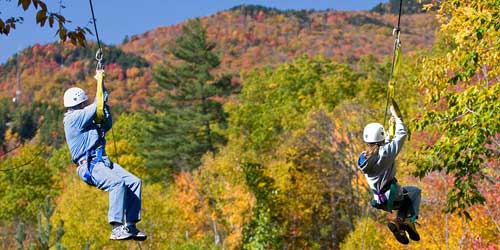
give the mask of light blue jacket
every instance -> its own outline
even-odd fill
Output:
[[[112,119],[109,106],[107,102],[108,98],[108,93],[106,89],[104,89],[104,113],[105,121],[101,128],[102,133],[99,136],[99,129],[98,125],[94,123],[94,118],[96,117],[97,107],[96,101],[82,109],[69,110],[65,113],[63,122],[66,140],[70,151],[73,162],[77,163],[80,158],[86,155],[87,150],[94,148],[98,145],[105,146],[104,134],[112,127]]]
[[[401,119],[398,118],[395,120],[396,124],[396,129],[394,137],[390,142],[380,147],[379,150],[378,155],[374,155],[366,159],[365,152],[362,152],[358,160],[358,168],[362,171],[366,178],[371,189],[376,191],[380,190],[395,177],[396,172],[395,163],[395,159],[401,150],[404,143],[404,140],[407,134],[407,130]]]

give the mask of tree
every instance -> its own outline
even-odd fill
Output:
[[[46,157],[46,148],[38,145],[26,144],[16,151],[14,155],[0,162],[0,219],[4,219],[10,221],[15,218],[19,218],[26,221],[34,221],[38,209],[38,205],[43,202],[46,196],[55,194],[58,190],[54,185],[58,171],[57,166],[49,166]]]
[[[377,228],[375,221],[370,218],[361,218],[356,222],[355,230],[346,237],[345,241],[340,244],[340,249],[343,250],[373,249],[384,249],[383,243],[384,239],[382,234],[380,234],[380,228]]]
[[[53,226],[51,222],[51,218],[55,210],[55,206],[51,204],[50,197],[51,196],[47,196],[45,204],[40,204],[40,211],[37,218],[38,224],[38,228],[36,237],[35,242],[31,242],[29,245],[29,249],[50,250],[54,245],[56,250],[62,250],[67,249],[61,244],[61,240],[64,234],[64,223],[61,219],[59,222],[56,231],[52,233]],[[23,243],[26,238],[25,226],[22,222],[18,224],[16,233],[15,238],[18,244],[18,250],[24,250],[24,245]],[[52,242],[51,238],[55,238]]]
[[[5,132],[6,132],[8,128],[7,125],[9,110],[9,103],[8,99],[4,99],[0,101],[0,151],[3,150],[4,150],[4,146]]]
[[[245,76],[242,93],[238,102],[227,102],[227,109],[230,113],[229,145],[238,140],[243,151],[240,157],[242,163],[234,163],[245,171],[246,183],[256,200],[252,210],[252,217],[243,232],[242,249],[336,249],[341,241],[353,227],[353,219],[359,212],[359,197],[352,186],[356,181],[356,172],[352,170],[354,155],[349,153],[353,144],[349,137],[353,132],[341,128],[343,113],[336,110],[339,105],[357,95],[360,91],[359,82],[361,76],[350,67],[321,58],[312,59],[304,57],[280,66],[275,69],[268,68],[254,71]]]
[[[252,209],[252,216],[250,220],[245,226],[243,233],[243,239],[242,248],[246,250],[257,249],[255,250],[274,249],[278,249],[283,243],[283,226],[280,222],[279,217],[279,212],[280,202],[277,195],[278,190],[275,186],[274,179],[265,175],[263,165],[248,163],[242,165],[243,171],[244,169],[246,183],[255,196],[256,202]]]
[[[476,0],[463,2],[461,1],[450,0],[441,2],[438,14],[441,25],[434,52],[424,58],[418,83],[426,97],[424,101],[425,109],[422,115],[415,122],[418,129],[431,135],[431,142],[423,146],[422,151],[418,153],[415,162],[418,167],[416,175],[423,176],[429,172],[444,170],[455,178],[453,187],[449,190],[447,212],[459,211],[468,216],[466,209],[475,204],[484,203],[485,199],[479,188],[484,179],[493,179],[491,173],[499,170],[497,165],[490,162],[498,162],[498,131],[500,131],[500,102],[497,98],[500,94],[500,85],[497,77],[500,73],[500,53],[498,49],[498,37],[500,33],[500,2],[492,0]]]
[[[86,34],[88,33],[92,34],[89,28],[77,26],[74,30],[68,30],[65,24],[72,22],[58,12],[54,12],[49,10],[45,2],[41,0],[18,0],[17,3],[24,11],[28,10],[32,6],[37,11],[36,16],[36,22],[42,27],[44,27],[48,20],[48,25],[52,28],[56,23],[58,27],[57,35],[58,33],[60,40],[65,41],[69,39],[70,42],[74,44],[78,44],[82,46],[86,46]],[[0,18],[0,34],[7,35],[14,29],[16,28],[16,25],[24,21],[22,17],[10,17],[6,19]],[[64,8],[61,2],[60,8]]]
[[[292,62],[282,65],[275,69],[268,68],[258,71],[254,71],[245,76],[244,87],[240,96],[239,105],[228,104],[226,109],[233,113],[230,118],[230,131],[236,136],[241,136],[245,138],[245,148],[252,149],[259,153],[270,151],[288,137],[290,131],[304,127],[304,123],[310,111],[324,106],[329,112],[344,100],[354,97],[358,91],[357,81],[360,76],[348,65],[335,63],[323,58],[312,58],[302,57]]]
[[[402,5],[402,13],[405,14],[409,14],[420,13],[424,12],[424,6],[428,5],[437,1],[433,0],[419,0],[415,1],[409,0],[403,0]],[[374,12],[376,12],[382,14],[388,13],[397,14],[399,13],[400,1],[401,0],[391,0],[387,3],[380,3],[374,7],[369,11]]]
[[[229,76],[215,77],[213,71],[220,66],[220,58],[213,52],[216,44],[207,40],[207,32],[198,18],[188,22],[183,28],[181,36],[177,38],[175,45],[170,51],[177,60],[156,69],[154,76],[156,81],[165,95],[165,100],[153,104],[159,113],[154,118],[154,125],[150,130],[151,140],[144,146],[147,148],[146,152],[151,164],[158,167],[167,167],[174,172],[182,170],[192,170],[198,166],[202,155],[207,152],[215,153],[217,145],[224,144],[225,140],[220,130],[226,128],[226,115],[219,100],[223,97],[230,95],[234,90]]]

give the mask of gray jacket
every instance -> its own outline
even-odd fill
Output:
[[[395,159],[404,144],[404,140],[407,134],[407,130],[401,119],[397,118],[395,121],[396,123],[396,129],[394,137],[392,140],[379,148],[378,155],[373,155],[366,159],[365,152],[362,152],[358,160],[358,168],[362,171],[366,178],[371,189],[375,191],[379,191],[389,182],[394,179],[396,172],[395,163]],[[378,202],[378,198],[375,194],[375,198]],[[388,199],[388,192],[386,192],[386,196]]]

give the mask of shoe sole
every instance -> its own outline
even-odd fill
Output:
[[[411,240],[415,241],[419,241],[420,240],[420,236],[419,236],[418,232],[414,231],[411,227],[405,224],[402,224],[401,226],[403,230],[405,230],[408,234]]]
[[[388,227],[393,234],[396,239],[402,244],[406,245],[409,244],[409,240],[407,237],[405,232],[403,231],[398,230],[397,226],[396,225],[392,223],[388,223]]]
[[[117,241],[124,240],[129,240],[133,238],[133,237],[131,234],[130,236],[123,238],[111,238],[110,236],[110,240],[119,240]]]
[[[147,238],[147,236],[141,236],[143,237],[139,236],[140,237],[136,236],[132,236],[132,239],[136,241],[145,241]]]

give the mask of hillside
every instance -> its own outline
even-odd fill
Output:
[[[380,58],[392,54],[392,32],[397,16],[390,14],[383,15],[373,12],[319,11],[280,11],[275,9],[256,6],[239,6],[227,11],[220,12],[202,19],[208,30],[209,37],[216,42],[220,52],[223,56],[222,65],[230,72],[245,71],[259,65],[277,65],[290,60],[304,54],[313,56],[320,55],[343,62],[355,62],[363,55],[372,54]],[[140,55],[153,64],[168,58],[165,50],[181,31],[182,23],[168,27],[161,27],[138,36],[133,37],[120,47],[125,51]],[[409,52],[421,49],[428,49],[432,46],[436,24],[434,18],[429,14],[412,14],[403,16],[401,26],[405,52]]]
[[[392,53],[392,29],[397,17],[391,14],[383,15],[371,12],[319,11],[285,11],[257,6],[240,6],[229,10],[217,13],[201,19],[208,29],[209,38],[216,42],[218,51],[222,58],[222,71],[235,74],[261,66],[275,66],[305,54],[312,56],[321,55],[339,62],[355,62],[364,55],[371,54],[383,59]],[[152,82],[150,66],[170,59],[166,50],[181,32],[182,23],[172,26],[162,27],[131,38],[117,48],[113,47],[106,47],[107,77],[108,86],[113,93],[113,105],[119,104],[122,109],[133,111],[147,108],[147,97],[155,96],[149,87]],[[71,44],[54,44],[38,45],[25,49],[21,56],[22,73],[21,78],[24,101],[43,101],[59,103],[61,94],[65,88],[75,85],[92,88],[93,84],[94,56],[95,47],[75,48]],[[436,24],[433,17],[428,14],[413,14],[404,16],[402,20],[402,39],[405,53],[421,49],[428,49],[432,46]],[[13,56],[6,64],[0,65],[0,97],[12,98],[15,92],[15,61]]]
[[[41,239],[48,239],[47,244],[66,249],[133,249],[199,249],[256,250],[277,249],[300,250],[307,249],[342,250],[377,249],[500,249],[500,112],[500,53],[498,41],[500,34],[500,0],[421,0],[392,0],[367,12],[279,10],[260,6],[239,6],[203,18],[153,30],[127,39],[118,46],[105,46],[106,83],[111,92],[113,127],[106,135],[106,154],[115,164],[94,164],[93,177],[100,188],[102,182],[120,184],[129,177],[100,180],[102,173],[122,172],[118,164],[142,180],[142,184],[127,188],[126,202],[141,200],[141,221],[137,226],[149,235],[146,242],[109,241],[110,229],[106,216],[109,206],[108,194],[83,182],[85,166],[81,163],[76,172],[64,137],[62,92],[72,85],[95,91],[95,43],[84,48],[58,43],[31,46],[20,53],[22,89],[22,104],[10,101],[15,92],[16,60],[12,59],[0,66],[0,231],[0,249],[18,249],[29,245],[31,249],[47,249]],[[396,20],[394,3],[412,2],[402,20],[403,60],[391,68],[392,27]],[[395,135],[389,143],[365,143],[364,126],[372,122],[383,122],[391,134],[391,120],[396,122]],[[415,5],[432,2],[435,16],[423,13]],[[391,97],[402,113],[386,116]],[[81,126],[81,133],[91,132],[96,126],[87,122]],[[130,220],[131,208],[124,206],[126,220]],[[167,51],[172,50],[181,61],[174,61]],[[52,197],[55,208],[50,208],[48,196]],[[373,135],[388,135],[377,129]]]

